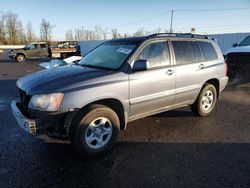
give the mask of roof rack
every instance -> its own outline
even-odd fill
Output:
[[[159,37],[163,36],[174,37],[185,37],[194,38],[205,39],[209,39],[208,36],[204,35],[195,34],[189,33],[154,33],[156,34],[152,34],[146,37],[149,38],[156,37],[160,36]]]

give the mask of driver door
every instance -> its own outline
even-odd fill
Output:
[[[26,54],[27,56],[32,58],[35,57],[40,57],[41,51],[40,46],[37,44],[31,44],[30,46],[29,44],[27,51],[26,49]]]
[[[175,67],[172,66],[171,61],[168,42],[166,41],[162,41],[150,43],[145,46],[134,60],[147,60],[149,64],[148,70],[136,72],[129,74],[129,78],[130,88],[129,92],[130,98],[130,113],[129,115],[131,119],[135,116],[151,113],[163,110],[165,108],[173,104],[175,97]]]

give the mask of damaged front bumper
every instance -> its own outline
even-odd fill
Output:
[[[30,119],[24,116],[20,109],[18,108],[19,104],[20,103],[16,101],[12,101],[11,106],[12,113],[18,125],[27,132],[31,134],[36,134],[37,130],[37,125],[36,120]]]
[[[53,131],[58,132],[56,133],[66,134],[68,135],[70,126],[73,118],[77,112],[77,110],[69,110],[61,112],[54,113],[42,112],[34,112],[33,111],[32,116],[27,117],[26,113],[22,112],[22,103],[18,101],[12,101],[11,106],[12,113],[18,125],[27,132],[34,135],[34,134],[43,133],[49,133],[48,132],[51,127]]]

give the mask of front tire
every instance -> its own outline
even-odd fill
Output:
[[[195,102],[195,103],[190,106],[192,111],[198,116],[202,116],[203,117],[207,116],[212,113],[215,108],[215,107],[217,100],[217,92],[215,86],[211,84],[205,84],[198,97]]]
[[[16,61],[20,63],[24,62],[25,60],[25,56],[21,54],[18,54],[16,57]]]
[[[72,128],[70,132],[70,136],[71,142],[76,149],[81,155],[86,156],[95,156],[105,152],[111,149],[117,139],[120,128],[120,122],[118,117],[116,113],[110,108],[106,106],[102,105],[92,105],[87,108],[83,114],[77,118],[75,122],[72,126]]]

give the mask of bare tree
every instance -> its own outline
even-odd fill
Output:
[[[161,28],[158,28],[154,29],[152,33],[161,33],[162,29]]]
[[[28,43],[32,42],[37,39],[36,38],[33,28],[33,27],[31,22],[28,22],[26,26],[26,39]]]
[[[23,26],[21,22],[18,22],[17,29],[18,27],[17,36],[18,44],[23,44],[27,43],[27,38],[23,28]]]
[[[10,44],[17,44],[18,42],[18,29],[20,21],[19,23],[18,19],[18,15],[11,12],[10,12],[6,14],[6,32],[8,36],[8,41],[9,39]]]
[[[74,41],[74,36],[73,31],[74,30],[70,29],[66,31],[65,35],[65,39],[68,41]]]
[[[108,31],[108,29],[107,28],[103,28],[102,31],[102,37],[105,41],[107,39]]]
[[[84,27],[79,28],[75,28],[74,30],[71,29],[66,31],[65,35],[65,39],[68,40],[74,40],[78,41],[83,40],[97,40],[106,39],[107,37],[108,30],[106,29],[101,29],[103,28],[99,25],[96,25],[94,28],[94,30],[84,29],[82,28]]]
[[[7,43],[6,38],[5,23],[5,16],[2,12],[1,14],[0,21],[0,44],[6,44]]]
[[[137,29],[137,31],[132,35],[135,36],[141,36],[145,35],[145,31],[144,28],[141,28]]]
[[[108,29],[106,28],[102,28],[101,25],[96,25],[94,28],[94,38],[92,39],[99,40],[103,39],[106,40],[107,39],[108,31]]]
[[[98,34],[95,34],[95,32],[91,30],[83,30],[83,39],[86,40],[91,40],[98,39],[96,38]]]
[[[74,28],[74,39],[77,41],[84,40],[84,34],[83,29],[76,28],[75,30]]]
[[[111,34],[113,39],[115,39],[119,37],[119,34],[117,29],[115,28],[111,30]]]
[[[46,21],[43,17],[40,27],[40,36],[41,40],[46,41],[44,42],[50,43],[52,38],[52,31],[54,27],[49,21]]]

